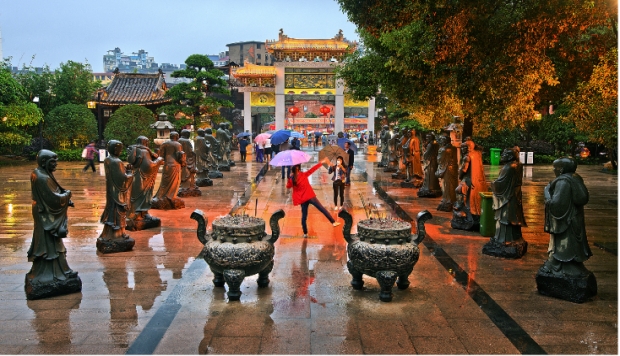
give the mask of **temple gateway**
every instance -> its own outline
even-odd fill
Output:
[[[357,43],[346,40],[341,31],[332,39],[299,39],[287,37],[281,28],[278,40],[266,40],[265,45],[268,52],[272,54],[276,61],[273,66],[256,65],[246,61],[243,66],[233,71],[232,75],[244,85],[238,91],[244,93],[244,130],[248,132],[252,131],[251,116],[261,113],[267,113],[275,116],[275,130],[284,129],[332,131],[338,132],[347,129],[361,130],[366,128],[373,132],[375,111],[375,98],[365,102],[358,102],[349,98],[343,81],[336,79],[334,69],[343,59],[345,54],[353,52],[357,48]]]

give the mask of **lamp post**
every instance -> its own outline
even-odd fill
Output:
[[[44,149],[43,148],[42,133],[42,129],[43,117],[42,117],[40,122],[39,123],[39,134],[40,150]],[[40,109],[39,106],[39,100],[40,102],[38,95],[35,95],[32,101],[36,104],[38,109]]]

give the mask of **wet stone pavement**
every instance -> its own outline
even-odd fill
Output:
[[[420,247],[420,258],[410,277],[411,286],[402,292],[395,287],[392,303],[379,302],[379,286],[375,279],[364,275],[364,290],[353,291],[346,265],[347,255],[341,227],[334,227],[312,206],[309,211],[309,239],[302,238],[301,209],[294,206],[278,169],[269,169],[257,185],[254,180],[265,165],[254,162],[238,163],[211,187],[202,187],[203,197],[185,198],[186,209],[171,211],[150,210],[162,220],[162,228],[129,233],[137,242],[132,252],[99,255],[94,244],[103,226],[97,222],[105,205],[105,184],[101,164],[96,173],[81,173],[82,164],[61,162],[55,176],[63,187],[72,190],[76,208],[69,211],[69,235],[65,240],[69,265],[80,274],[84,287],[80,293],[27,302],[24,291],[24,276],[31,266],[26,257],[33,233],[29,177],[34,165],[0,168],[1,193],[0,208],[0,354],[205,354],[507,354],[530,353],[569,354],[617,354],[618,275],[617,250],[617,177],[599,172],[600,167],[580,166],[578,170],[592,194],[586,212],[588,238],[594,255],[586,264],[598,280],[598,297],[579,305],[537,294],[534,276],[545,258],[549,237],[543,231],[544,210],[542,189],[554,177],[550,166],[525,166],[523,196],[528,227],[522,231],[529,244],[527,254],[521,260],[504,260],[481,254],[482,246],[489,240],[478,233],[450,229],[451,213],[435,211],[440,199],[417,198],[416,189],[403,189],[377,166],[378,156],[357,155],[351,186],[345,189],[345,206],[356,222],[367,217],[361,203],[372,204],[375,213],[397,217],[394,207],[404,212],[403,219],[427,208],[435,217],[426,223],[428,237]],[[268,218],[278,209],[285,209],[269,288],[257,288],[257,276],[246,277],[241,287],[243,293],[239,302],[228,302],[225,289],[212,286],[213,274],[199,255],[202,247],[196,236],[196,222],[189,217],[193,209],[201,209],[210,220],[233,211]],[[319,199],[336,218],[330,177],[322,168],[310,178]],[[486,166],[488,178],[495,179],[499,168]],[[387,201],[379,196],[386,191]]]

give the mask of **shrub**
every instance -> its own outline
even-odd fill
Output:
[[[135,142],[136,138],[142,135],[147,137],[152,143],[156,136],[156,130],[149,127],[149,125],[154,123],[156,119],[153,113],[147,108],[137,105],[128,105],[119,109],[113,113],[104,131],[104,137],[107,141],[114,140],[120,141],[127,147]]]
[[[97,128],[97,122],[93,113],[85,105],[65,104],[55,108],[45,117],[43,133],[45,138],[47,138],[56,149],[75,148],[80,148],[84,146],[92,140],[96,139],[98,135]]]

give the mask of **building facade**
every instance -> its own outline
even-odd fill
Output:
[[[238,65],[242,65],[247,62],[252,64],[269,66],[276,62],[274,58],[267,50],[265,42],[255,41],[248,41],[244,42],[239,42],[227,44],[228,49],[229,62],[234,63]]]

